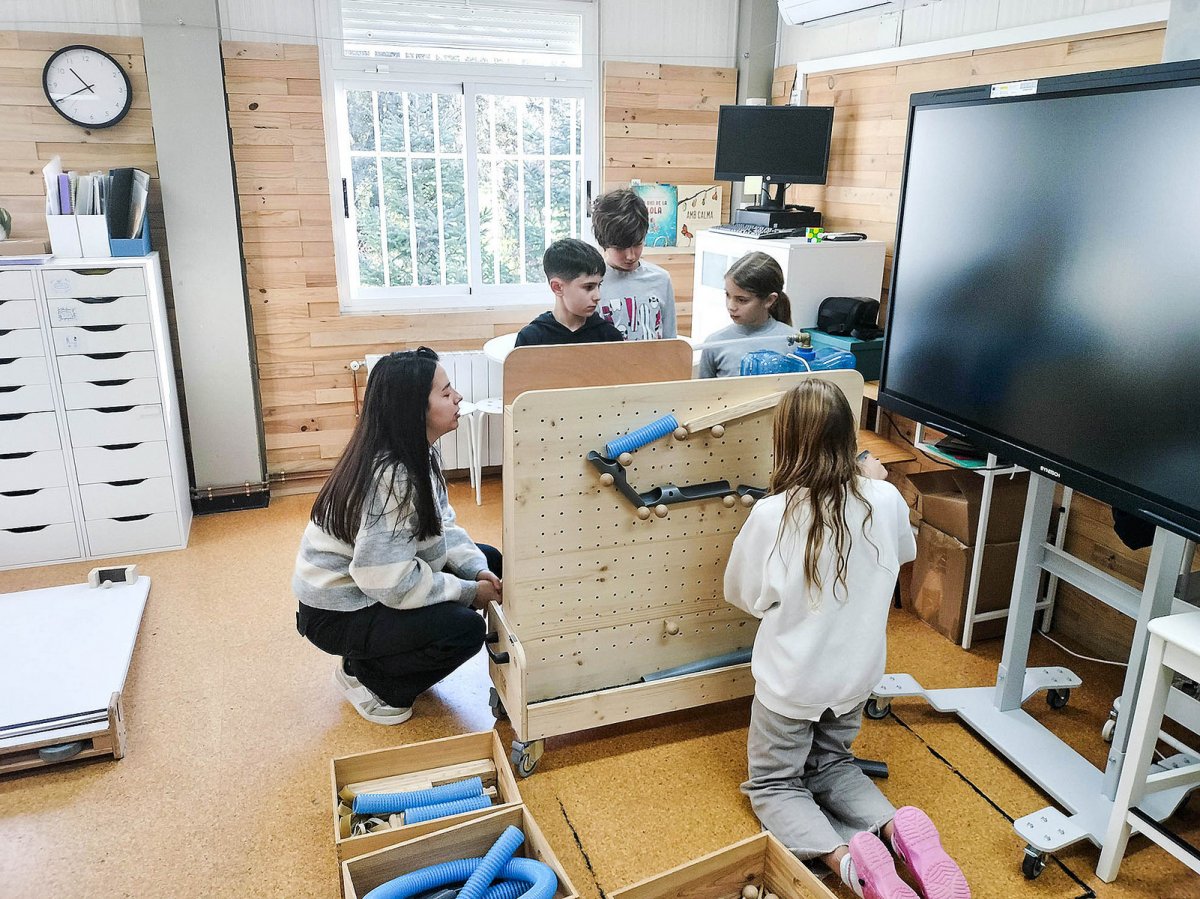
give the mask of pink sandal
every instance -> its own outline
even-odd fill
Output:
[[[854,835],[849,842],[849,853],[853,861],[855,875],[859,881],[864,899],[920,899],[917,895],[898,875],[890,852],[882,841],[873,833],[861,832]]]
[[[897,853],[917,881],[926,899],[970,899],[970,889],[960,868],[942,847],[939,834],[931,819],[920,809],[909,805],[898,810],[893,819],[894,829],[892,843]]]

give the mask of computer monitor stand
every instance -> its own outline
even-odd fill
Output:
[[[821,225],[821,213],[814,211],[813,207],[785,203],[785,194],[789,184],[782,182],[774,182],[764,181],[758,199],[758,203],[735,211],[733,222],[761,225],[777,228],[817,227]]]

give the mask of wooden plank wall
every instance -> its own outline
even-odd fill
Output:
[[[736,103],[737,69],[627,62],[607,62],[604,66],[603,182],[605,191],[627,186],[632,181],[695,184],[712,183],[719,106]],[[679,333],[690,334],[694,260],[693,253],[647,253],[647,260],[668,269],[675,291]],[[722,221],[728,221],[732,186],[723,183]]]
[[[812,75],[807,78],[808,104],[836,106],[828,183],[823,186],[799,186],[789,190],[789,201],[811,203],[824,212],[827,229],[861,231],[888,244],[884,283],[885,295],[890,275],[906,134],[909,95],[913,92],[1160,63],[1165,29],[1157,26],[1142,26],[1094,35],[971,52],[904,63]],[[1105,571],[1140,588],[1145,575],[1149,550],[1132,551],[1123,545],[1112,530],[1111,509],[1105,504],[1077,495],[1069,519],[1067,550]],[[1061,585],[1055,628],[1100,657],[1120,660],[1126,657],[1132,634],[1132,622],[1069,585]],[[795,76],[795,66],[776,69],[771,102],[787,103]],[[898,430],[911,440],[914,424],[897,416]],[[902,467],[913,470],[940,467],[927,460]],[[905,439],[894,431],[888,435],[899,441]]]
[[[305,45],[224,42],[223,49],[250,301],[252,307],[269,473],[288,479],[272,488],[275,493],[313,490],[335,461],[347,441],[355,420],[353,377],[348,363],[367,354],[424,345],[443,351],[479,349],[488,338],[520,329],[545,308],[532,306],[438,314],[374,315],[341,315],[339,311],[317,47]]]

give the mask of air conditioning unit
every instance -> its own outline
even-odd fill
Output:
[[[779,11],[784,23],[791,25],[815,25],[826,24],[833,20],[857,13],[866,14],[881,14],[929,4],[932,0],[778,0]]]

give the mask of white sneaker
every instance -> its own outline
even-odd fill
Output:
[[[344,671],[340,662],[333,672],[333,680],[346,699],[365,720],[384,725],[395,725],[407,721],[412,715],[412,707],[394,707],[387,704],[355,678]]]

